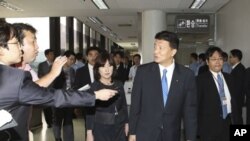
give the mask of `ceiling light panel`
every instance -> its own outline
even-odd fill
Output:
[[[108,5],[106,4],[104,0],[92,0],[95,5],[96,5],[98,9],[104,10],[105,9],[109,9]]]
[[[190,7],[192,9],[199,9],[203,6],[206,1],[207,0],[194,0]]]
[[[13,11],[22,11],[24,10],[18,7],[13,4],[9,3],[8,2],[4,0],[0,0],[0,4],[1,6]]]
[[[96,24],[101,24],[99,25],[103,24],[101,20],[96,17],[88,17],[89,20]]]

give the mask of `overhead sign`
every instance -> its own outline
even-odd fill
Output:
[[[209,15],[177,15],[176,18],[176,32],[179,33],[208,33],[209,31],[210,22],[210,18]]]

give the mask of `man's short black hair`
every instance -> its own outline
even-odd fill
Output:
[[[50,52],[54,53],[55,52],[51,49],[46,49],[44,52],[45,56],[47,56]]]
[[[87,56],[89,52],[95,50],[93,51],[98,51],[96,52],[100,53],[100,49],[97,47],[90,47],[88,48],[87,48],[86,52],[86,56]]]
[[[179,44],[179,39],[177,35],[178,34],[176,34],[172,32],[166,31],[162,31],[160,32],[155,35],[155,39],[168,41],[170,45],[171,48],[176,49],[178,50]]]
[[[13,25],[16,29],[18,33],[18,38],[19,42],[23,45],[23,40],[25,37],[24,31],[28,31],[34,34],[36,34],[37,30],[32,26],[28,24],[22,23],[14,23]]]
[[[230,52],[233,57],[237,57],[239,60],[240,61],[241,61],[243,56],[241,50],[237,49],[234,49],[230,51]]]

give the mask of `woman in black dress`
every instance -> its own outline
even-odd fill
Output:
[[[128,133],[128,113],[126,100],[123,85],[121,82],[113,80],[115,64],[111,56],[107,52],[99,55],[96,61],[94,68],[94,73],[95,81],[90,85],[90,89],[95,91],[101,89],[105,88],[110,89],[114,89],[118,91],[118,94],[112,98],[108,101],[103,102],[97,100],[95,107],[87,108],[86,120],[86,124],[87,132],[86,141],[125,141]]]

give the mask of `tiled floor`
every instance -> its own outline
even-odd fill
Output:
[[[44,117],[43,120],[43,127],[35,130],[32,132],[34,133],[30,132],[30,141],[55,141],[52,128],[47,128],[47,126],[44,120]],[[81,117],[80,119],[75,119],[73,120],[74,128],[74,132],[75,140],[73,141],[85,141],[85,135],[84,133],[85,131],[83,127],[84,127],[84,121]]]
[[[30,141],[55,141],[54,138],[53,132],[52,128],[47,128],[47,126],[44,120],[44,117],[43,120],[43,127],[32,132],[30,132]],[[74,119],[73,121],[74,127],[74,131],[75,141],[85,141],[85,136],[84,131],[85,133],[83,126],[84,128],[84,121],[81,117],[80,119]]]

